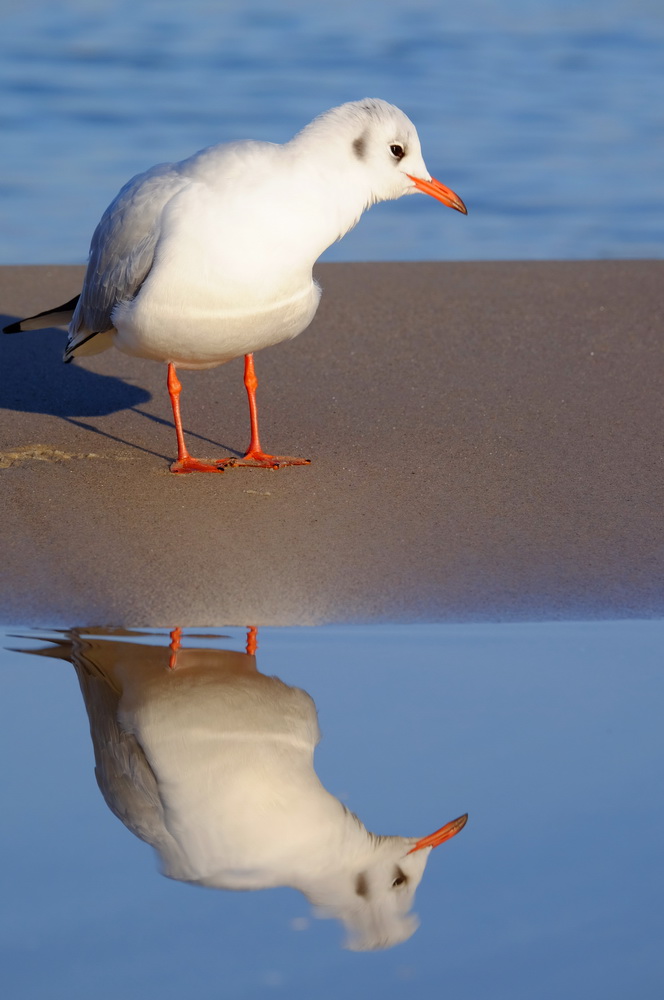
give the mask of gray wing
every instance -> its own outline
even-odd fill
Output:
[[[88,266],[80,298],[72,319],[65,360],[70,360],[78,348],[93,336],[113,329],[112,312],[118,302],[133,300],[150,271],[160,234],[163,209],[173,196],[188,184],[188,179],[182,168],[184,164],[160,164],[133,178],[125,185],[105,212],[92,237]]]
[[[159,850],[170,837],[164,825],[163,809],[155,776],[142,748],[134,736],[123,730],[117,719],[120,696],[98,672],[85,654],[85,647],[75,642],[72,649],[71,661],[75,667],[88,715],[95,757],[95,774],[99,788],[109,808],[131,832]]]
[[[30,651],[31,654],[70,661],[75,669],[88,716],[95,759],[95,774],[99,788],[109,808],[131,832],[160,851],[170,848],[172,838],[164,826],[164,812],[155,775],[145,754],[137,739],[122,728],[118,721],[119,692],[89,654],[89,643],[73,629],[61,639],[49,638],[50,647]]]
[[[134,835],[154,847],[160,855],[166,869],[169,865],[177,872],[180,853],[179,848],[165,825],[164,810],[155,774],[138,740],[121,726],[118,720],[120,693],[89,653],[89,643],[73,629],[61,639],[49,638],[50,647],[28,651],[32,654],[71,661],[76,672],[88,716],[95,759],[95,774],[99,788],[108,807]]]
[[[95,758],[95,775],[98,786],[109,809],[135,836],[152,846],[160,856],[162,871],[166,877],[187,881],[192,881],[188,865],[177,842],[167,828],[164,809],[156,777],[142,746],[135,736],[124,729],[118,721],[120,695],[98,671],[94,663],[85,654],[83,645],[74,641],[71,660],[76,670],[88,715]]]

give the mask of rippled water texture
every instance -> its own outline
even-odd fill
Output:
[[[303,2],[172,0],[29,0],[4,3],[0,14],[3,162],[0,190],[0,261],[7,263],[71,263],[85,260],[91,233],[105,207],[128,177],[158,161],[181,159],[202,146],[238,138],[286,139],[319,112],[344,101],[377,95],[403,107],[418,125],[429,170],[460,193],[472,213],[466,220],[419,196],[375,208],[327,258],[355,260],[659,257],[664,245],[664,173],[662,166],[664,111],[664,8],[658,0],[508,0],[500,4],[477,0],[459,4],[396,0],[320,5]]]

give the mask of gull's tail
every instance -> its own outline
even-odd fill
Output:
[[[73,299],[55,308],[47,310],[30,317],[16,321],[4,327],[3,332],[7,334],[12,334],[24,331],[48,328],[54,326],[64,326],[70,323],[80,295],[76,295]]]

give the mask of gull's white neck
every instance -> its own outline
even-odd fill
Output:
[[[182,205],[182,222],[191,230],[194,214],[198,232],[205,235],[207,269],[223,275],[224,284],[252,282],[252,296],[285,297],[310,281],[313,264],[324,251],[356,224],[362,213],[373,201],[369,174],[351,154],[351,142],[327,146],[324,135],[306,130],[282,146],[259,143],[242,143],[219,154],[213,149],[199,155],[194,174],[203,184],[197,186],[195,199],[190,199],[186,193],[169,208],[176,229],[179,225],[178,212]]]
[[[162,856],[167,875],[219,888],[244,889],[288,885],[306,892],[309,885],[318,882],[324,870],[339,870],[347,857],[365,853],[371,838],[365,829],[319,781],[312,766],[312,747],[299,747],[285,739],[246,740],[229,734],[217,741],[217,753],[208,758],[204,783],[192,781],[188,769],[169,768],[169,779],[160,785],[166,808],[168,829],[179,849],[171,856]]]
[[[309,130],[299,134],[283,147],[285,161],[289,162],[293,185],[292,193],[297,203],[310,259],[314,261],[331,245],[340,239],[357,224],[362,214],[374,201],[369,176],[361,163],[350,154],[351,140],[341,150],[331,147],[326,151],[325,136]]]

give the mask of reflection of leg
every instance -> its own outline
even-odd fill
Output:
[[[286,466],[310,464],[310,460],[283,456],[275,456],[264,452],[260,444],[257,413],[256,392],[258,382],[255,372],[253,360],[253,354],[246,354],[245,359],[245,366],[244,381],[247,392],[250,414],[251,436],[249,447],[243,459],[231,458],[225,462],[226,467],[237,466],[263,467],[275,469]]]
[[[169,646],[171,653],[169,660],[169,669],[174,670],[176,667],[177,653],[180,648],[182,631],[181,627],[177,627],[170,631],[170,642]]]
[[[255,655],[257,648],[257,627],[252,626],[247,629],[246,652],[249,655]]]
[[[170,471],[175,473],[202,472],[224,472],[223,464],[207,463],[191,457],[187,449],[184,437],[181,418],[179,399],[182,387],[176,373],[175,365],[169,362],[168,366],[167,385],[173,411],[178,447],[178,460],[170,465]]]

